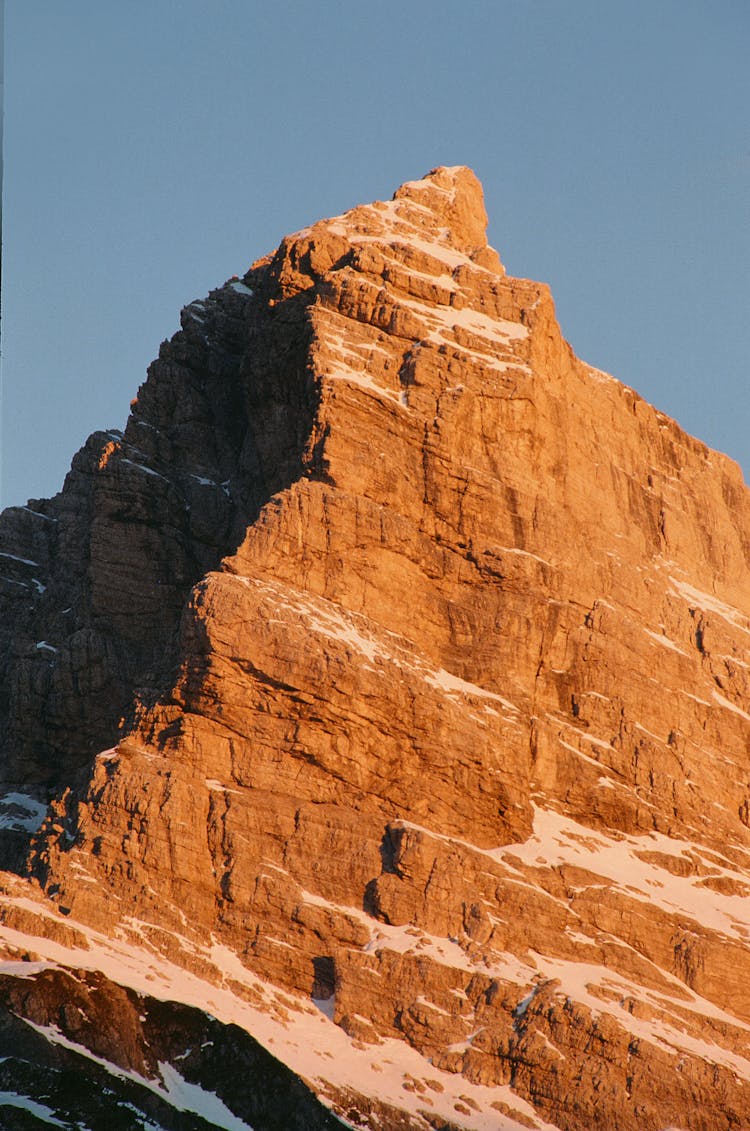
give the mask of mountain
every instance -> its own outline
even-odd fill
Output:
[[[393,196],[284,238],[278,250],[181,312],[182,330],[162,345],[122,432],[95,433],[77,456],[61,493],[0,517],[1,747],[2,751],[0,940],[8,963],[2,986],[9,1040],[29,1045],[23,1064],[76,1055],[139,1095],[112,1094],[123,1127],[299,1126],[508,1131],[728,1131],[750,1126],[750,498],[737,465],[700,443],[618,381],[578,360],[561,335],[547,287],[508,276],[488,242],[481,186],[468,168],[438,168]],[[3,1085],[69,1127],[76,1116],[19,1074]],[[198,1054],[194,1041],[210,1030],[222,1057]],[[86,1127],[111,1126],[97,1092]],[[198,1121],[145,1109],[144,1093]]]

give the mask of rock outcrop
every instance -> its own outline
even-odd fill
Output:
[[[334,1131],[342,1125],[296,1077],[238,1027],[220,1023],[194,1007],[155,1000],[122,988],[101,975],[30,966],[21,978],[16,973],[0,975],[0,1126],[13,1130],[54,1126],[123,1131],[159,1128],[163,1131],[203,1131],[212,1126],[239,1131]]]
[[[311,1074],[289,1044],[283,1057],[353,1126],[727,1131],[750,1124],[750,911],[750,498],[735,463],[703,446],[617,381],[578,360],[561,335],[546,286],[509,277],[486,240],[481,187],[470,170],[440,168],[394,195],[285,238],[277,252],[182,313],[182,330],[160,350],[123,433],[92,437],[56,499],[7,512],[0,525],[6,576],[2,675],[6,795],[52,804],[28,857],[28,907],[12,884],[2,906],[9,954],[23,933],[56,938],[65,921],[144,947],[253,1003],[245,975],[285,995],[289,1034],[316,1008],[337,1057]],[[403,1069],[393,1087],[382,1074],[396,1055]]]
[[[183,330],[163,346],[133,404],[125,431],[96,432],[76,456],[60,495],[6,510],[0,518],[0,676],[2,717],[0,771],[5,789],[24,792],[43,801],[87,773],[93,756],[113,742],[132,717],[135,701],[148,701],[173,679],[179,621],[192,586],[237,545],[264,503],[300,475],[301,453],[311,426],[316,393],[306,374],[307,329],[305,294],[286,303],[282,319],[272,323],[264,306],[249,302],[250,290],[236,279],[182,310]]]

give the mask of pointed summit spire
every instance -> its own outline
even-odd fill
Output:
[[[455,246],[470,254],[486,246],[487,215],[485,210],[482,185],[471,169],[465,166],[441,167],[432,170],[422,179],[405,183],[394,194],[393,200],[410,199],[443,217]]]

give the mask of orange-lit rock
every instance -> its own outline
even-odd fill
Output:
[[[150,640],[144,592],[112,564],[136,522],[154,530],[149,569],[165,537],[178,539],[189,565],[168,591],[181,616],[171,679],[164,658],[112,751],[95,759],[85,784],[71,782],[36,841],[30,867],[71,918],[109,931],[138,920],[164,950],[169,931],[199,943],[211,936],[235,952],[248,969],[291,993],[334,998],[334,1020],[360,1045],[401,1039],[456,1081],[455,1126],[729,1130],[750,1124],[750,817],[750,497],[735,464],[693,439],[622,384],[578,360],[560,334],[546,286],[508,277],[486,240],[481,187],[469,169],[439,169],[382,202],[312,225],[192,311],[142,389],[124,439],[145,435],[137,493],[130,495],[132,449],[98,448],[90,578],[93,605],[127,640],[131,582],[138,593],[139,641]],[[223,371],[211,320],[225,333],[233,293],[233,363]],[[164,499],[163,521],[183,507],[178,535],[143,518],[154,496]],[[189,412],[183,413],[174,367],[189,358]],[[154,591],[154,630],[174,627]],[[213,503],[186,512],[209,478]],[[484,1108],[474,1085],[499,1089]],[[417,1077],[405,1091],[438,1095]],[[134,514],[113,518],[102,499]],[[405,1126],[427,1127],[412,1107]],[[197,342],[208,374],[200,387]],[[322,1072],[318,1091],[337,1095]],[[360,1089],[378,1097],[377,1076]]]

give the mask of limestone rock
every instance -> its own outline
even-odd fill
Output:
[[[53,803],[28,860],[36,926],[19,927],[19,888],[5,899],[5,929],[44,938],[66,922],[138,945],[247,1000],[273,986],[268,1009],[291,1034],[283,1058],[305,1075],[294,1038],[317,1008],[334,1058],[314,1072],[314,1087],[354,1126],[416,1127],[723,1130],[750,1124],[750,920],[745,897],[750,886],[750,498],[735,463],[703,446],[617,381],[578,360],[562,337],[546,286],[508,277],[486,240],[481,185],[467,168],[439,169],[393,196],[287,237],[275,253],[183,313],[183,329],[160,351],[123,434],[97,435],[77,458],[61,496],[3,516],[5,782]]]

